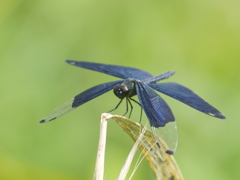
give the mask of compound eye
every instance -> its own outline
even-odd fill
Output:
[[[114,93],[118,98],[123,99],[125,96],[124,91],[121,86],[122,85],[116,85],[113,90]]]

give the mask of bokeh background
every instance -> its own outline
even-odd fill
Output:
[[[118,79],[107,75],[74,67],[65,63],[64,59],[70,59],[129,66],[143,69],[150,72],[154,75],[170,70],[178,72],[167,81],[177,82],[190,88],[226,115],[227,119],[222,120],[211,117],[197,111],[177,101],[162,95],[171,107],[177,120],[179,136],[179,143],[175,157],[186,180],[218,179],[240,179],[240,147],[239,138],[240,134],[239,105],[240,96],[239,89],[240,77],[239,73],[240,45],[240,1],[221,1],[212,0],[194,1],[188,0],[176,1],[152,0],[148,1],[124,0],[119,1],[101,0],[71,0],[67,1],[41,0],[32,1],[24,0],[12,0],[0,2],[0,80],[1,84],[0,93],[0,179],[6,180],[57,179],[63,180],[92,179],[96,156],[100,118],[100,114],[113,108],[118,103],[118,99],[110,92],[84,105],[70,113],[53,122],[39,125],[38,121],[59,105],[84,90],[97,84]],[[125,159],[133,144],[132,140],[118,127],[114,121],[110,121],[108,127],[108,139],[106,161],[106,179],[116,179]],[[133,179],[154,179],[152,172],[144,160]],[[133,119],[139,121],[139,107],[134,106]],[[114,114],[122,114],[126,108],[124,103]]]

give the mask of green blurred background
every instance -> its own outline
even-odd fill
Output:
[[[0,179],[7,180],[18,179],[23,180],[58,179],[63,180],[92,179],[96,156],[100,118],[100,114],[113,108],[118,103],[118,99],[110,92],[94,100],[89,102],[72,112],[51,123],[39,124],[38,121],[59,105],[84,90],[94,85],[118,79],[107,75],[74,67],[65,63],[64,59],[70,59],[122,65],[143,69],[150,72],[154,75],[170,70],[178,72],[167,81],[178,82],[190,88],[226,115],[227,120],[221,120],[208,116],[166,96],[162,96],[170,105],[177,120],[179,136],[179,143],[175,157],[186,180],[218,179],[238,179],[240,175],[240,147],[239,138],[240,134],[239,105],[240,23],[240,1],[216,1],[212,0],[196,1],[185,0],[181,1],[172,1],[152,0],[148,1],[124,0],[119,1],[101,0],[71,0],[67,1],[41,0],[32,1],[22,0],[0,1],[0,77],[1,81],[0,96],[1,105],[0,122]],[[118,127],[114,121],[110,121],[108,127],[108,139],[106,161],[106,179],[116,179],[125,159],[133,144],[132,140]],[[154,179],[152,172],[144,160],[133,179]],[[133,119],[139,120],[139,107],[134,106]],[[122,114],[125,109],[125,104],[113,114]]]

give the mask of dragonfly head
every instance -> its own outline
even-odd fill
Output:
[[[120,99],[124,99],[123,98],[128,96],[129,92],[129,90],[127,86],[122,84],[116,84],[118,85],[114,86],[113,91],[116,96]]]

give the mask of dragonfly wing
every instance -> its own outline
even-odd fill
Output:
[[[178,142],[178,133],[176,123],[176,121],[172,122],[170,122],[165,125],[164,127],[160,127],[158,128],[152,127],[152,133],[153,131],[154,135],[157,135],[156,140],[160,137],[163,141],[157,141],[158,145],[161,149],[164,152],[170,155],[173,155],[176,151],[177,146]],[[165,145],[161,144],[164,143],[165,143]]]
[[[168,78],[175,74],[175,72],[173,71],[169,71],[165,72],[161,74],[144,80],[142,81],[146,84],[155,83],[161,80],[167,79]]]
[[[128,67],[113,65],[102,64],[98,63],[86,62],[82,61],[66,60],[66,62],[72,65],[99,72],[114,76],[119,78],[126,79],[131,78],[139,80],[147,79],[148,78],[153,77],[151,74],[145,71],[139,69]]]
[[[139,100],[150,122],[150,126],[152,127],[154,133],[164,140],[168,146],[169,149],[164,149],[164,153],[165,152],[169,154],[173,154],[175,152],[177,145],[178,138],[176,124],[175,119],[170,108],[167,104],[152,88],[147,85],[143,83],[137,82],[136,85],[136,89]],[[161,148],[161,143],[160,146]]]
[[[149,86],[156,90],[169,96],[196,109],[202,112],[217,118],[224,119],[225,119],[225,117],[222,113],[212,106],[205,101],[191,90],[177,83],[171,82],[167,82],[165,83],[153,84],[149,84]]]
[[[170,108],[167,104],[152,88],[147,85],[143,83],[137,82],[136,85],[136,89],[139,100],[150,122],[150,125],[153,127],[161,127],[165,126],[166,123],[173,121],[175,121],[174,117]]]
[[[43,123],[51,121],[65,114],[70,111],[87,102],[107,92],[111,90],[115,85],[120,84],[124,81],[122,80],[118,80],[120,81],[114,81],[98,85],[91,88],[79,94],[73,98],[63,104],[54,110],[48,115],[41,120],[40,123]]]

